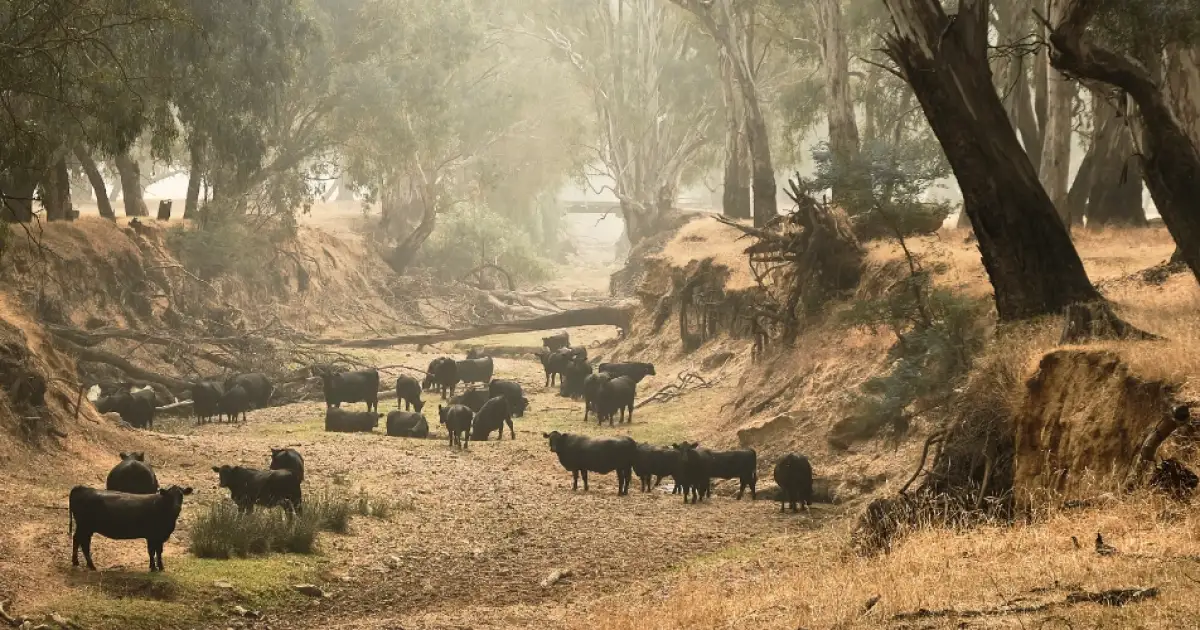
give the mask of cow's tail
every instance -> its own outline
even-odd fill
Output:
[[[753,483],[757,484],[759,477],[757,471],[757,451],[753,448],[747,449],[753,454],[755,463],[753,471]]]
[[[73,534],[73,510],[68,507],[68,533],[69,535]]]

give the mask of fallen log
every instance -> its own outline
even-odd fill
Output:
[[[173,339],[131,330],[110,328],[93,331],[86,331],[75,328],[51,324],[44,327],[56,337],[64,339],[76,345],[89,348],[111,339],[119,339],[160,346],[176,346],[181,345],[193,348],[197,356],[217,366],[236,371],[244,370],[245,366],[230,357],[203,350],[194,349],[198,343],[231,343],[239,340],[233,338],[219,339]]]
[[[450,341],[457,341],[493,335],[558,329],[585,326],[616,326],[626,335],[631,328],[634,309],[632,302],[616,306],[605,306],[570,310],[532,318],[484,325],[442,332],[360,339],[327,338],[312,340],[313,345],[336,346],[351,348],[381,348],[399,345],[427,345]]]
[[[60,338],[67,350],[75,354],[78,359],[110,365],[121,370],[133,378],[163,386],[175,394],[190,389],[191,385],[185,381],[165,375],[155,373],[136,366],[124,358],[102,350],[80,346],[64,339]]]

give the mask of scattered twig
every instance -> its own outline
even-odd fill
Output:
[[[688,391],[711,388],[713,384],[694,372],[683,372],[678,375],[676,383],[671,383],[666,385],[647,398],[637,403],[635,409],[656,402],[666,402],[679,397]]]

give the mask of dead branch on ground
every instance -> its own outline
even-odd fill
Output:
[[[652,403],[659,403],[666,402],[682,396],[689,391],[711,388],[714,383],[706,380],[696,372],[683,372],[678,375],[677,382],[668,384],[658,390],[653,394],[634,405],[636,409]]]

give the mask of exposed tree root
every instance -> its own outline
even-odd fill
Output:
[[[1139,329],[1126,322],[1116,315],[1109,304],[1104,302],[1070,304],[1065,311],[1066,321],[1060,341],[1061,344],[1075,344],[1098,340],[1162,340],[1162,337]]]
[[[1034,604],[1008,605],[987,609],[940,609],[936,610],[922,609],[893,615],[892,621],[907,621],[937,618],[969,618],[1017,615],[1043,612],[1059,607],[1078,604],[1091,603],[1117,607],[1157,597],[1161,593],[1157,587],[1141,588],[1112,589],[1099,592],[1077,591],[1070,592],[1062,599]]]

